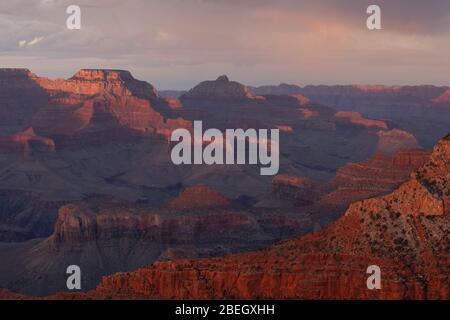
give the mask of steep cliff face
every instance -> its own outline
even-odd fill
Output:
[[[366,200],[353,204],[342,218],[329,228],[296,240],[287,241],[267,250],[210,260],[162,262],[135,272],[119,274],[104,278],[99,286],[87,296],[98,298],[176,298],[180,299],[243,298],[375,299],[449,299],[448,277],[450,245],[448,235],[450,225],[448,205],[450,197],[450,140],[442,140],[435,148],[429,161],[414,173],[409,180],[391,194],[383,197]],[[366,268],[371,265],[379,265],[382,271],[382,290],[368,290],[366,286]]]

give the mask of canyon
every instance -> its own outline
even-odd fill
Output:
[[[432,148],[438,139],[448,133],[450,110],[448,102],[449,88],[429,85],[415,86],[393,86],[371,85],[338,85],[334,86],[318,85],[310,85],[303,87],[286,84],[275,86],[250,87],[250,92],[256,95],[267,95],[271,94],[286,95],[301,94],[316,102],[321,103],[338,111],[353,112],[358,112],[366,117],[381,120],[389,120],[394,122],[404,130],[413,134],[424,148]]]
[[[129,71],[119,70],[82,69],[68,79],[53,80],[41,77],[26,69],[0,69],[0,288],[0,297],[28,298],[32,296],[48,296],[65,291],[65,268],[76,261],[84,272],[82,298],[186,298],[190,295],[197,298],[334,298],[424,298],[444,298],[446,287],[439,287],[443,273],[442,257],[445,252],[445,230],[448,226],[448,139],[439,141],[432,154],[429,150],[447,133],[450,122],[445,87],[354,87],[252,88],[223,76],[201,83],[180,95],[171,91],[167,98],[151,84],[135,79]],[[278,175],[261,177],[258,167],[249,165],[174,165],[169,154],[174,146],[170,136],[179,128],[193,134],[195,120],[224,133],[227,128],[279,130],[280,159]],[[352,285],[359,280],[362,263],[380,263],[388,273],[386,296],[371,295]]]

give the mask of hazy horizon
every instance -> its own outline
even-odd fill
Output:
[[[17,67],[28,68],[39,75],[51,78],[68,78],[81,68],[116,69],[130,70],[136,78],[150,82],[160,90],[188,90],[203,80],[212,80],[224,73],[234,80],[250,86],[273,85],[284,83],[299,85],[349,85],[357,84],[380,85],[425,85],[450,86],[450,0],[434,0],[426,2],[418,0],[373,1],[329,0],[302,1],[286,0],[277,1],[267,0],[226,1],[220,0],[149,0],[132,0],[125,3],[115,0],[80,1],[54,0],[16,0],[0,4],[0,67]],[[369,4],[379,4],[382,10],[382,30],[371,31],[366,28],[366,9]],[[78,4],[82,10],[82,30],[67,30],[65,23],[67,18],[66,9],[69,4]]]

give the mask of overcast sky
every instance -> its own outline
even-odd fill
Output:
[[[9,0],[0,2],[0,67],[27,67],[41,76],[56,77],[69,77],[80,68],[117,68],[130,70],[136,77],[150,82],[160,89],[188,89],[203,80],[226,74],[233,79],[249,85],[277,84],[283,82],[298,84],[425,84],[450,85],[450,0],[213,0]],[[369,4],[381,5],[383,30],[371,31],[366,28],[366,9]],[[66,29],[66,7],[71,4],[78,4],[82,10],[82,29],[73,31]]]

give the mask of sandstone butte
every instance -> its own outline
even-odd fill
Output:
[[[339,220],[327,228],[300,238],[283,242],[261,251],[239,254],[213,259],[160,262],[133,272],[116,274],[104,278],[94,291],[76,294],[62,293],[46,298],[51,299],[266,299],[449,299],[449,251],[450,247],[448,231],[450,227],[450,134],[437,144],[427,162],[411,174],[410,178],[391,194],[354,203]],[[379,265],[382,271],[382,290],[368,290],[366,286],[367,275],[366,270],[369,265]],[[8,291],[0,291],[0,298],[30,298],[14,294]]]

